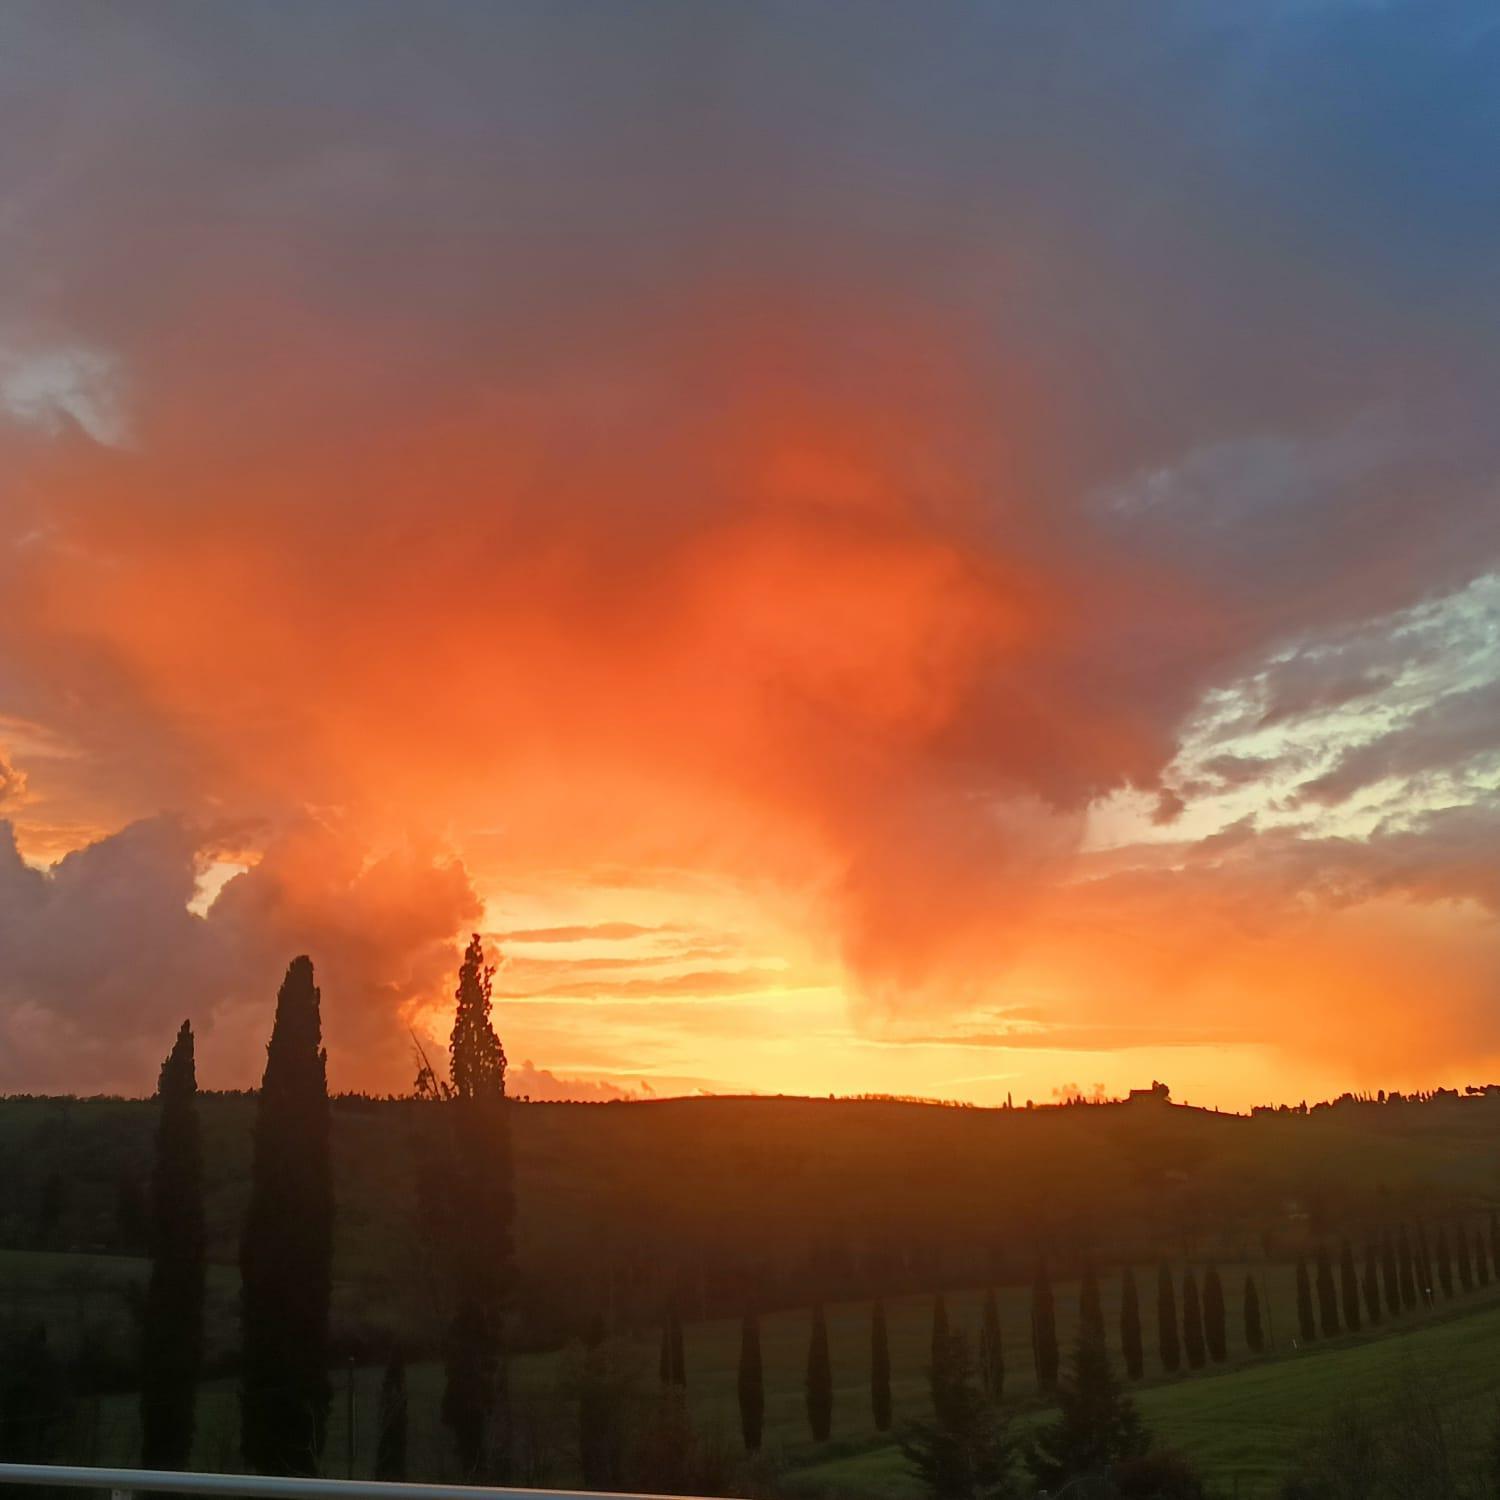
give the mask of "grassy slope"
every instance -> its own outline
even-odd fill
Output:
[[[1480,1305],[1453,1309],[1455,1314],[1365,1340],[1350,1340],[1218,1373],[1156,1385],[1136,1393],[1143,1417],[1163,1445],[1183,1450],[1197,1460],[1223,1493],[1250,1500],[1273,1494],[1301,1442],[1342,1403],[1386,1401],[1412,1375],[1431,1381],[1460,1423],[1488,1424],[1500,1393],[1500,1306],[1492,1299]],[[870,1500],[916,1500],[920,1493],[906,1474],[898,1450],[882,1444],[831,1460],[801,1464],[788,1473],[793,1493],[859,1495]]]

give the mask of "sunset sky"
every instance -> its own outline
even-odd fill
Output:
[[[280,973],[298,951],[318,965],[333,1087],[406,1088],[413,1029],[442,1046],[462,938],[486,934],[514,1091],[545,1097],[712,1091],[895,1092],[992,1103],[1168,1080],[1177,1096],[1220,1106],[1500,1077],[1500,18],[1486,2],[1324,0],[1199,4],[306,3],[44,4],[0,15],[0,1089],[148,1092],[180,1019],[194,1018],[205,1085],[255,1082]]]

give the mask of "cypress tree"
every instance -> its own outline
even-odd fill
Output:
[[[949,1321],[944,1297],[940,1292],[934,1300],[930,1341],[930,1365],[934,1366],[941,1362],[949,1332]]]
[[[1493,1208],[1489,1214],[1488,1229],[1488,1238],[1490,1258],[1496,1277],[1500,1280],[1500,1217]]]
[[[986,1497],[1003,1500],[1016,1494],[1012,1476],[1014,1445],[994,1404],[975,1388],[967,1343],[961,1333],[951,1331],[929,1375],[934,1420],[906,1422],[898,1439],[902,1454],[925,1493],[934,1497]]]
[[[393,1349],[383,1373],[378,1405],[378,1429],[375,1479],[383,1481],[403,1481],[406,1477],[408,1438],[408,1407],[405,1361],[398,1349]]]
[[[1317,1254],[1317,1280],[1316,1284],[1321,1335],[1325,1338],[1337,1336],[1340,1330],[1337,1294],[1330,1255],[1326,1245],[1320,1245]]]
[[[1425,1305],[1431,1306],[1434,1299],[1434,1280],[1432,1260],[1424,1222],[1418,1220],[1414,1257],[1418,1296]]]
[[[1143,1373],[1143,1347],[1138,1294],[1133,1268],[1127,1267],[1123,1273],[1121,1296],[1121,1320],[1120,1331],[1122,1356],[1128,1379],[1139,1380]]]
[[[1203,1296],[1203,1315],[1205,1339],[1210,1358],[1215,1362],[1223,1362],[1227,1355],[1226,1312],[1222,1284],[1216,1267],[1210,1266],[1205,1277]]]
[[[1455,1228],[1456,1256],[1456,1264],[1459,1284],[1465,1293],[1472,1291],[1474,1286],[1474,1277],[1466,1226],[1461,1221]]]
[[[320,996],[310,959],[302,955],[291,962],[280,990],[254,1124],[250,1196],[241,1243],[241,1314],[242,1336],[241,1431],[244,1457],[252,1468],[267,1474],[307,1475],[315,1473],[325,1434],[331,1392],[327,1377],[333,1210],[325,1052],[321,1044]]]
[[[1001,1326],[996,1296],[992,1288],[987,1293],[983,1309],[980,1344],[981,1362],[981,1386],[993,1401],[1000,1402],[1004,1393],[1005,1369]]]
[[[808,1357],[806,1380],[806,1406],[811,1434],[815,1442],[826,1442],[830,1434],[833,1394],[827,1328],[822,1305],[818,1304],[814,1307]]]
[[[889,1347],[885,1311],[881,1300],[877,1300],[873,1305],[871,1329],[871,1390],[872,1412],[875,1428],[881,1432],[889,1431],[892,1421],[892,1407]]]
[[[1174,1374],[1180,1368],[1181,1354],[1175,1294],[1169,1265],[1164,1261],[1159,1268],[1157,1308],[1159,1357],[1164,1371]]]
[[[197,1112],[194,1043],[190,1024],[184,1020],[171,1052],[160,1069],[157,1095],[159,1107],[150,1190],[149,1236],[151,1264],[142,1328],[141,1367],[142,1468],[175,1470],[186,1469],[193,1439],[196,1391],[202,1364],[205,1272],[205,1242],[201,1130]]]
[[[756,1312],[747,1310],[743,1319],[737,1387],[743,1441],[747,1452],[757,1452],[761,1446],[764,1414],[764,1378],[759,1321]]]
[[[1259,1293],[1253,1275],[1247,1274],[1245,1278],[1243,1301],[1243,1317],[1246,1346],[1256,1355],[1264,1351],[1264,1336],[1262,1324]]]
[[[1345,1328],[1352,1332],[1358,1332],[1361,1327],[1360,1294],[1355,1262],[1350,1241],[1346,1238],[1341,1242],[1340,1261],[1340,1290],[1343,1321]]]
[[[1055,1389],[1059,1365],[1054,1298],[1045,1262],[1039,1261],[1032,1292],[1031,1317],[1032,1344],[1038,1387],[1044,1391]]]
[[[1080,1284],[1079,1324],[1080,1336],[1094,1338],[1101,1342],[1105,1339],[1104,1319],[1099,1285],[1092,1264],[1086,1264]]]
[[[1299,1254],[1296,1267],[1296,1297],[1300,1338],[1306,1343],[1316,1339],[1316,1329],[1312,1298],[1305,1255]]]
[[[1437,1278],[1445,1297],[1450,1299],[1453,1295],[1453,1278],[1450,1254],[1446,1231],[1440,1227],[1437,1235],[1435,1251]]]
[[[1368,1240],[1366,1247],[1362,1286],[1366,1315],[1371,1325],[1377,1325],[1382,1321],[1380,1283],[1377,1252],[1374,1240]]]
[[[1397,1247],[1400,1299],[1403,1309],[1409,1311],[1415,1307],[1417,1300],[1417,1292],[1415,1268],[1411,1245],[1405,1223],[1399,1226]]]
[[[1382,1231],[1380,1251],[1382,1288],[1385,1312],[1393,1317],[1401,1312],[1401,1295],[1396,1252],[1392,1236],[1388,1228]]]
[[[1491,1278],[1489,1262],[1483,1233],[1476,1229],[1473,1235],[1474,1266],[1476,1282],[1481,1288],[1488,1286]]]
[[[1100,1332],[1092,1323],[1081,1327],[1070,1365],[1069,1375],[1058,1391],[1059,1420],[1037,1429],[1026,1448],[1026,1461],[1035,1481],[1049,1493],[1063,1493],[1074,1479],[1107,1474],[1117,1461],[1140,1457],[1151,1443],[1132,1398],[1124,1391],[1115,1376]]]
[[[1205,1362],[1205,1341],[1202,1308],[1195,1276],[1190,1266],[1184,1271],[1183,1286],[1183,1344],[1188,1366],[1194,1370],[1202,1368]]]
[[[445,1384],[440,1415],[454,1437],[460,1465],[466,1477],[504,1476],[509,1460],[509,1420],[503,1347],[503,1318],[512,1280],[513,1171],[505,1090],[507,1059],[491,1020],[493,966],[486,965],[480,936],[473,934],[460,967],[449,1052],[451,1084],[443,1104],[448,1124],[448,1181],[444,1241],[451,1265],[453,1309],[444,1352]]]
[[[661,1345],[659,1359],[659,1373],[662,1385],[670,1387],[686,1387],[683,1328],[675,1296],[669,1303],[663,1321]]]

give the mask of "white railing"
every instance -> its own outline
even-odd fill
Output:
[[[243,1500],[352,1500],[356,1495],[364,1500],[605,1500],[596,1492],[361,1480],[206,1473],[59,1465],[0,1463],[0,1483],[106,1491],[120,1497],[146,1492],[239,1498]],[[656,1496],[610,1494],[607,1500],[665,1500]]]

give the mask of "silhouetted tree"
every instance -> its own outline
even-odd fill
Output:
[[[1296,1267],[1296,1296],[1299,1330],[1299,1335],[1304,1342],[1310,1342],[1316,1338],[1316,1325],[1310,1284],[1305,1256],[1299,1254]]]
[[[1474,1271],[1477,1285],[1482,1288],[1488,1286],[1491,1278],[1489,1261],[1484,1234],[1477,1228],[1473,1235]]]
[[[1473,1269],[1466,1226],[1461,1222],[1455,1227],[1456,1266],[1459,1285],[1465,1293],[1472,1291],[1474,1284]]]
[[[1093,1326],[1081,1327],[1071,1360],[1069,1376],[1058,1388],[1059,1419],[1039,1429],[1026,1446],[1026,1463],[1038,1485],[1050,1492],[1082,1477],[1106,1475],[1112,1463],[1144,1454],[1150,1441],[1131,1397],[1124,1391],[1115,1376],[1102,1338]]]
[[[1226,1320],[1224,1296],[1221,1280],[1216,1267],[1210,1266],[1205,1275],[1203,1298],[1203,1319],[1205,1340],[1210,1358],[1215,1362],[1223,1362],[1227,1354]]]
[[[1096,1338],[1103,1343],[1105,1336],[1104,1319],[1099,1285],[1092,1264],[1085,1264],[1080,1283],[1079,1326],[1081,1335]]]
[[[1420,1219],[1417,1224],[1416,1239],[1414,1247],[1415,1272],[1418,1280],[1418,1294],[1423,1304],[1431,1306],[1434,1296],[1434,1279],[1432,1261],[1425,1225]]]
[[[743,1317],[737,1387],[743,1443],[748,1452],[757,1452],[761,1446],[764,1414],[764,1381],[759,1316],[752,1310],[746,1312]]]
[[[398,1349],[393,1347],[384,1370],[379,1395],[377,1417],[378,1428],[375,1476],[376,1480],[400,1482],[406,1479],[408,1439],[408,1405],[405,1361]]]
[[[883,1302],[877,1300],[873,1305],[871,1329],[871,1395],[873,1420],[877,1431],[884,1432],[890,1429],[892,1418],[892,1402],[888,1332]]]
[[[1018,1500],[1021,1494],[1014,1477],[1014,1446],[1009,1438],[997,1406],[976,1388],[966,1342],[960,1332],[949,1332],[929,1372],[933,1420],[909,1422],[897,1441],[907,1464],[933,1500]]]
[[[1415,1265],[1406,1225],[1404,1223],[1399,1226],[1397,1249],[1400,1298],[1403,1309],[1409,1311],[1415,1307],[1417,1302],[1417,1291]]]
[[[1403,1307],[1397,1257],[1393,1238],[1388,1228],[1382,1232],[1380,1249],[1382,1282],[1385,1311],[1392,1316],[1398,1315]]]
[[[1004,1395],[1005,1369],[1002,1334],[997,1299],[992,1288],[987,1293],[983,1309],[980,1338],[980,1371],[981,1387],[992,1400],[999,1402]]]
[[[1490,1260],[1495,1272],[1496,1277],[1500,1279],[1500,1215],[1494,1210],[1490,1211],[1488,1225],[1488,1237]]]
[[[1127,1267],[1122,1276],[1120,1333],[1122,1357],[1128,1378],[1132,1380],[1139,1380],[1143,1373],[1143,1345],[1138,1293],[1133,1268]]]
[[[1039,1262],[1033,1286],[1031,1305],[1031,1325],[1033,1352],[1038,1385],[1044,1391],[1050,1391],[1056,1385],[1059,1363],[1054,1298],[1045,1262]]]
[[[660,1380],[664,1386],[685,1387],[685,1350],[683,1328],[675,1296],[668,1304],[663,1321],[659,1365]]]
[[[1451,1298],[1453,1294],[1453,1279],[1450,1252],[1446,1231],[1440,1227],[1437,1234],[1435,1245],[1435,1255],[1437,1279],[1445,1297]]]
[[[150,1469],[185,1469],[193,1441],[197,1386],[203,1357],[205,1262],[202,1145],[197,1109],[193,1033],[185,1020],[160,1071],[157,1094],[159,1108],[150,1189],[149,1237],[151,1265],[142,1325],[141,1370],[142,1467]]]
[[[1325,1338],[1336,1337],[1340,1330],[1337,1294],[1330,1255],[1326,1245],[1320,1245],[1317,1252],[1316,1265],[1317,1269],[1316,1284],[1321,1335]]]
[[[1343,1324],[1350,1332],[1358,1332],[1361,1327],[1360,1295],[1356,1267],[1350,1242],[1346,1238],[1341,1241],[1340,1260],[1340,1295]]]
[[[1246,1274],[1243,1297],[1243,1320],[1246,1345],[1253,1353],[1260,1354],[1264,1348],[1264,1337],[1258,1288],[1252,1275]]]
[[[814,1306],[806,1373],[806,1408],[811,1434],[815,1442],[826,1442],[830,1434],[833,1396],[831,1369],[826,1321],[822,1305]]]
[[[934,1299],[930,1339],[929,1366],[939,1362],[949,1333],[949,1322],[944,1295],[940,1293]]]
[[[1164,1261],[1159,1268],[1157,1306],[1159,1356],[1163,1369],[1169,1373],[1175,1373],[1181,1366],[1181,1353],[1175,1293],[1169,1265]]]
[[[608,1338],[603,1318],[595,1315],[586,1334],[579,1395],[579,1449],[581,1474],[585,1488],[594,1491],[618,1490],[625,1484],[628,1419],[639,1414],[635,1361],[628,1356],[622,1369],[616,1345]],[[652,1420],[645,1423],[652,1439],[662,1435],[671,1417],[661,1426]],[[672,1388],[663,1388],[663,1404],[671,1404]]]
[[[321,1042],[320,999],[310,959],[302,955],[291,962],[280,990],[254,1126],[250,1194],[241,1245],[242,1443],[245,1461],[264,1474],[314,1474],[323,1442],[331,1393],[327,1375],[333,1215],[326,1058]]]
[[[513,1172],[505,1091],[506,1057],[491,1020],[493,966],[487,966],[480,936],[474,933],[464,953],[455,994],[455,1015],[450,1040],[450,1085],[440,1106],[446,1126],[446,1188],[442,1236],[449,1266],[452,1313],[444,1351],[445,1377],[441,1417],[452,1433],[465,1478],[504,1477],[510,1462],[508,1394],[503,1352],[503,1319],[513,1277]]]
[[[1375,1241],[1367,1241],[1362,1282],[1362,1291],[1367,1319],[1373,1326],[1378,1324],[1382,1321],[1380,1280],[1378,1259]]]
[[[1202,1310],[1196,1279],[1190,1266],[1184,1271],[1183,1286],[1183,1346],[1189,1368],[1198,1369],[1204,1366],[1206,1354]]]

